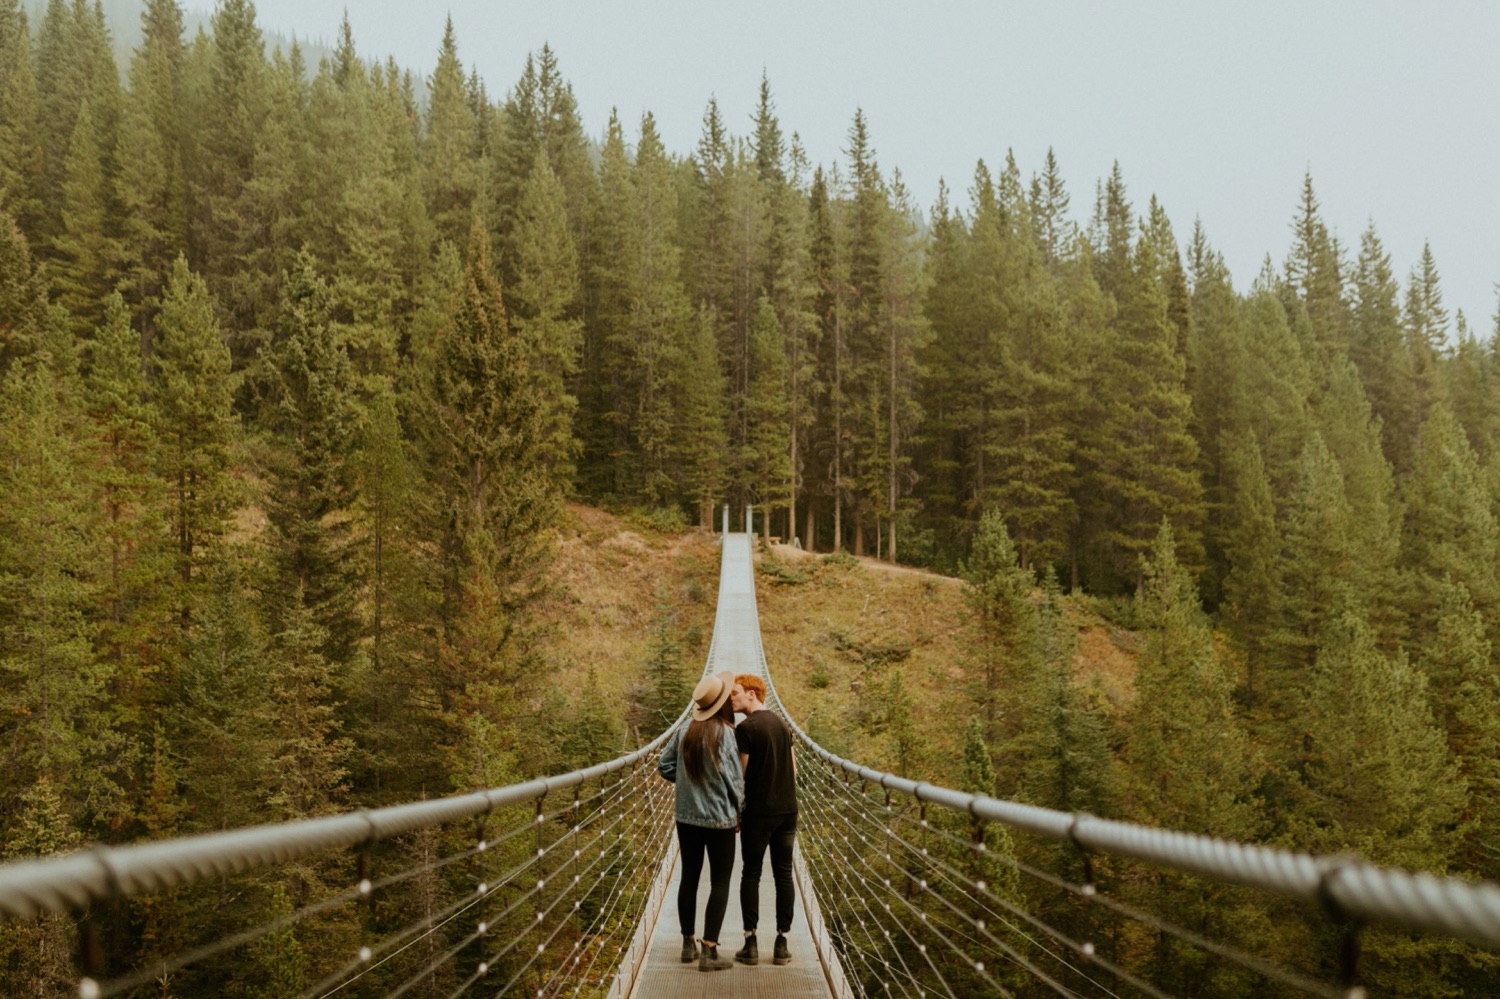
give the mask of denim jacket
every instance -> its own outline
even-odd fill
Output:
[[[662,752],[658,767],[661,776],[675,784],[675,819],[681,823],[716,829],[733,829],[738,823],[744,800],[744,783],[733,730],[726,727],[721,733],[717,763],[708,760],[702,782],[694,782],[680,765],[681,741],[687,729],[685,725],[669,739]]]

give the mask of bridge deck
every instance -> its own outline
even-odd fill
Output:
[[[779,967],[770,964],[774,932],[774,888],[767,856],[760,885],[761,926],[759,930],[761,963],[755,967],[739,966],[717,973],[701,973],[695,964],[680,963],[681,938],[676,908],[680,871],[675,843],[671,850],[672,873],[650,941],[647,956],[631,995],[637,999],[712,996],[718,999],[741,997],[828,997],[832,994],[809,929],[808,911],[800,882],[798,903],[788,941],[793,963]],[[709,672],[763,673],[764,667],[753,582],[752,538],[745,534],[725,535],[716,623],[707,668]],[[731,955],[744,943],[738,898],[739,856],[720,943],[721,953]],[[698,930],[701,934],[702,909],[707,899],[708,883],[706,867],[698,890]]]

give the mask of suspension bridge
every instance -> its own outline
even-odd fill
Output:
[[[74,936],[75,992],[80,997],[237,994],[247,955],[296,968],[272,995],[329,996],[521,996],[614,999],[685,996],[885,997],[1214,995],[1213,981],[1253,982],[1249,995],[1360,998],[1359,936],[1371,926],[1500,947],[1500,887],[1374,867],[1349,858],[1317,857],[1027,806],[882,773],[824,749],[801,728],[778,697],[762,651],[755,596],[752,534],[729,533],[726,513],[716,622],[704,670],[764,675],[770,708],[789,720],[797,741],[800,810],[791,965],[743,967],[708,976],[681,962],[674,904],[678,878],[671,786],[656,776],[656,756],[684,716],[637,751],[587,769],[474,793],[298,822],[81,852],[0,866],[0,928],[63,929]],[[1112,888],[1140,872],[1185,876],[1198,890],[1253,891],[1320,914],[1333,949],[1313,967],[1291,967],[1140,908]],[[222,921],[196,935],[160,931],[161,953],[143,964],[124,967],[112,935],[150,919],[169,924],[174,902],[215,898]],[[1153,982],[1137,959],[1143,938],[1196,954],[1197,984]],[[292,887],[271,917],[234,925],[235,902],[273,882]],[[991,845],[994,827],[1054,847],[1047,868]],[[721,941],[731,950],[739,939],[732,902]],[[761,910],[775,911],[766,875]]]

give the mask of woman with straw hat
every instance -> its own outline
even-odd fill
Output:
[[[719,971],[733,967],[732,959],[718,956],[718,936],[726,911],[736,852],[736,831],[744,798],[743,778],[734,735],[734,712],[730,699],[735,674],[724,672],[703,677],[692,693],[692,721],[669,740],[660,757],[659,773],[675,785],[675,818],[683,871],[678,896],[678,913],[683,938],[682,963],[699,962],[699,971]],[[696,946],[694,933],[697,891],[706,853],[709,865],[710,890],[705,912],[701,953]]]

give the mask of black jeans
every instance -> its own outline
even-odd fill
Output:
[[[735,831],[731,829],[714,829],[677,822],[676,826],[682,862],[682,875],[678,895],[678,908],[681,933],[685,937],[694,935],[697,891],[706,851],[710,872],[710,890],[705,913],[703,940],[717,942],[727,907],[735,853]]]
[[[786,933],[790,929],[794,911],[793,852],[797,822],[797,813],[759,817],[742,816],[741,828],[743,866],[740,886],[740,898],[745,932],[758,929],[759,905],[759,892],[764,854],[769,845],[772,873],[775,885],[777,933]]]

